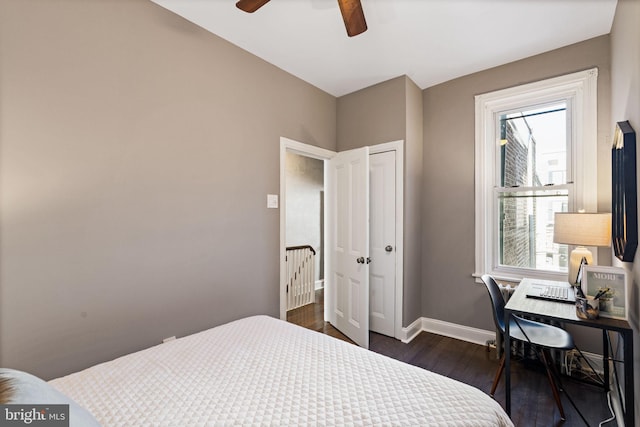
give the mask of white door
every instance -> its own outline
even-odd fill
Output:
[[[370,270],[370,330],[393,338],[395,334],[395,298],[396,260],[396,166],[395,150],[370,155],[370,255],[371,259]]]
[[[357,344],[365,348],[369,347],[369,148],[365,147],[339,153],[329,161],[327,177],[329,184],[327,198],[328,241],[326,246],[329,258],[329,275],[327,297],[330,306],[329,319],[334,326]]]

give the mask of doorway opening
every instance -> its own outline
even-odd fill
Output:
[[[286,199],[283,204],[286,222],[285,239],[286,248],[285,261],[287,265],[287,312],[302,306],[314,303],[316,291],[323,288],[324,274],[324,160],[305,156],[288,150],[285,154],[285,173]]]

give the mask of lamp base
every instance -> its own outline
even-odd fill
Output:
[[[572,284],[572,285],[576,285],[576,281],[578,272],[583,256],[586,260],[588,265],[592,265],[593,261],[593,256],[590,250],[583,246],[578,246],[570,253],[569,265],[568,282]]]

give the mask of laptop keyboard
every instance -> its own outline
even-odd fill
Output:
[[[567,300],[569,297],[569,292],[568,288],[564,287],[556,286],[546,286],[540,291],[540,296],[543,297],[553,299]]]

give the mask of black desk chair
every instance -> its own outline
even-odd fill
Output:
[[[551,355],[551,350],[570,350],[575,348],[572,336],[563,329],[550,325],[525,319],[518,316],[512,315],[510,319],[510,338],[531,344],[545,367],[555,401],[559,409],[562,420],[566,420],[554,374],[555,372]],[[493,315],[496,326],[504,337],[505,331],[504,312],[505,302],[498,285],[490,275],[483,275],[482,279],[489,293],[493,308]],[[504,349],[492,386],[490,394],[493,397],[503,371],[505,363],[505,352],[511,349]]]

